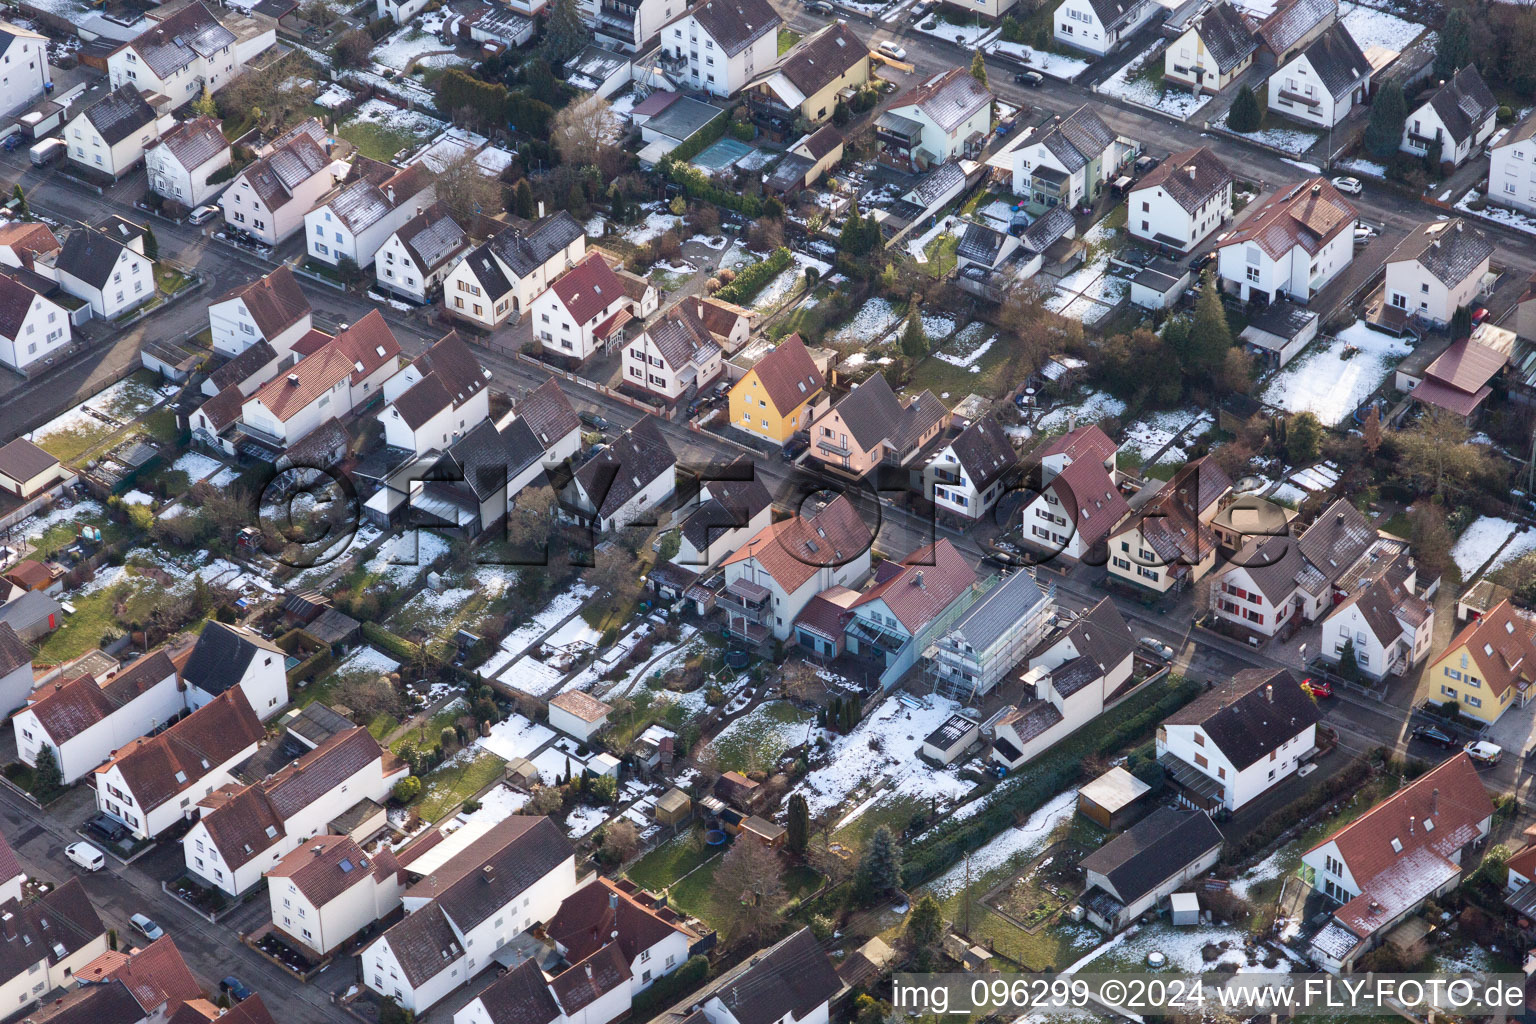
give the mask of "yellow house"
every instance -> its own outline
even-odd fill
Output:
[[[730,422],[737,428],[782,445],[797,432],[809,426],[813,401],[824,391],[825,381],[797,332],[791,335],[751,368],[732,388],[729,395]]]
[[[1207,456],[1184,465],[1132,519],[1110,534],[1108,545],[1108,573],[1120,580],[1160,594],[1198,581],[1213,568],[1219,544],[1210,525],[1233,486],[1227,474]]]
[[[1494,723],[1510,705],[1526,706],[1536,689],[1536,624],[1517,612],[1507,599],[1463,628],[1443,653],[1430,666],[1425,676],[1429,689],[1428,698],[1440,702],[1456,701],[1461,712],[1486,723]]]
[[[747,84],[746,91],[750,109],[758,118],[783,122],[787,128],[798,118],[819,125],[832,117],[841,92],[846,89],[858,90],[868,83],[870,76],[869,48],[842,21],[836,21],[802,41],[789,51],[771,68]]]

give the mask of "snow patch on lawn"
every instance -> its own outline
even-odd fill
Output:
[[[488,750],[507,761],[530,756],[555,736],[554,731],[544,725],[533,722],[521,715],[513,714],[507,719],[492,726],[488,735],[478,738],[475,745]]]
[[[1041,807],[1022,825],[1006,830],[972,853],[969,864],[970,878],[974,881],[1003,866],[1016,857],[1035,853],[1044,848],[1050,836],[1059,825],[1070,818],[1075,811],[1077,796],[1073,789],[1058,795]],[[939,899],[946,899],[962,891],[966,880],[966,866],[963,861],[928,886],[930,890]]]
[[[1471,524],[1455,542],[1451,554],[1464,580],[1470,580],[1479,568],[1493,559],[1489,567],[1491,571],[1536,549],[1536,532],[1529,531],[1515,535],[1521,528],[1520,524],[1498,517],[1482,516]]]
[[[1479,210],[1473,209],[1473,204],[1482,199],[1482,193],[1476,189],[1471,189],[1454,205],[1457,211],[1488,220],[1527,233],[1536,234],[1536,218],[1519,212],[1490,204]]]
[[[1149,62],[1155,62],[1161,70],[1167,42],[1157,41],[1094,89],[1102,94],[1116,97],[1138,106],[1149,108],[1182,120],[1188,118],[1208,101],[1208,97],[1188,92],[1176,87],[1164,87],[1160,72],[1154,81],[1141,76]]]
[[[1029,45],[998,40],[984,47],[992,53],[1011,56],[1044,75],[1067,81],[1074,80],[1091,66],[1088,61],[1069,56],[1036,50]]]
[[[858,310],[851,319],[834,333],[830,340],[836,343],[873,343],[892,328],[901,319],[901,314],[886,298],[872,297]]]
[[[1235,132],[1227,123],[1227,113],[1224,112],[1220,117],[1211,122],[1212,127],[1294,156],[1299,156],[1311,148],[1317,141],[1320,134],[1295,128],[1271,127],[1252,132]]]
[[[223,468],[223,464],[208,456],[195,452],[189,452],[182,455],[172,466],[172,470],[186,473],[190,481],[195,482],[205,479]]]
[[[1412,352],[1411,342],[1373,330],[1362,321],[1356,321],[1332,339],[1323,339],[1324,347],[1313,346],[1311,351],[1272,378],[1262,397],[1265,402],[1292,413],[1313,412],[1325,426],[1336,426],[1344,421],[1385,381],[1399,361]]]
[[[1137,453],[1144,459],[1150,459],[1169,445],[1183,432],[1187,430],[1186,439],[1192,440],[1201,433],[1199,424],[1214,422],[1207,411],[1196,409],[1183,409],[1154,413],[1127,427],[1127,439],[1120,447],[1120,452]],[[1159,461],[1182,463],[1185,459],[1184,449],[1175,447],[1168,450]]]
[[[1424,26],[1390,13],[1347,1],[1340,5],[1339,18],[1362,51],[1376,45],[1399,54],[1425,32]]]
[[[444,122],[418,111],[405,110],[376,98],[361,104],[345,124],[365,122],[378,125],[392,131],[415,135],[419,138],[432,138],[450,126]]]
[[[366,673],[372,675],[383,675],[396,671],[401,664],[371,646],[364,645],[353,652],[337,667],[337,675],[344,675],[358,673]]]

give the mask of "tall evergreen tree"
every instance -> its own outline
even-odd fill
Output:
[[[902,856],[894,837],[888,828],[882,825],[875,830],[865,850],[859,866],[859,889],[866,899],[872,901],[898,888],[901,882]]]
[[[1472,312],[1468,306],[1463,305],[1457,307],[1453,314],[1449,327],[1449,336],[1454,341],[1469,337],[1472,331]]]
[[[1456,8],[1450,11],[1441,30],[1433,66],[1435,77],[1448,81],[1457,71],[1471,63],[1472,48],[1470,22],[1464,10]]]
[[[514,211],[517,216],[525,220],[533,219],[534,211],[534,202],[530,186],[526,178],[521,178],[513,189]]]
[[[925,893],[914,904],[906,925],[906,933],[914,951],[929,948],[938,942],[943,930],[942,907],[932,893]]]
[[[988,83],[987,70],[985,60],[982,52],[978,49],[973,58],[970,69],[971,76],[975,79],[985,88]]]
[[[1228,127],[1234,132],[1247,133],[1257,131],[1261,126],[1263,114],[1256,96],[1251,87],[1245,84],[1241,87],[1230,108],[1227,121]]]
[[[30,209],[24,191],[18,181],[13,188],[12,197],[16,204],[16,214],[23,219],[30,219]]]
[[[62,772],[55,752],[51,745],[44,743],[39,748],[33,768],[33,794],[41,800],[46,801],[58,793],[63,787]]]
[[[143,256],[152,261],[158,261],[159,257],[158,241],[151,227],[145,223],[143,241]]]
[[[928,341],[915,303],[909,311],[900,339],[900,346],[903,353],[911,359],[916,360],[920,359],[927,354]]]
[[[576,0],[554,0],[547,18],[542,49],[543,56],[552,64],[562,64],[585,46],[591,34],[582,20]]]
[[[1363,137],[1363,145],[1368,155],[1375,160],[1389,160],[1398,152],[1407,115],[1406,101],[1401,85],[1392,80],[1381,87],[1372,103],[1370,115]]]
[[[807,850],[811,829],[810,814],[807,801],[800,792],[793,793],[788,801],[787,840],[787,848],[796,856],[803,856]]]
[[[1206,381],[1215,381],[1222,371],[1232,338],[1218,286],[1211,271],[1208,267],[1203,275],[1202,288],[1184,351],[1179,353],[1186,373]]]

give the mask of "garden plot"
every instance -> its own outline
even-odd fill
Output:
[[[194,483],[213,475],[223,468],[223,463],[203,454],[195,452],[188,452],[179,457],[173,465],[171,470],[185,473],[190,481]]]
[[[1185,409],[1154,413],[1126,427],[1127,437],[1119,450],[1123,453],[1137,455],[1145,461],[1161,454],[1160,463],[1181,463],[1188,459],[1183,447],[1170,447],[1181,435],[1186,442],[1191,441],[1203,433],[1202,425],[1214,422],[1212,416],[1207,411],[1196,409]]]
[[[1036,811],[1024,824],[1007,829],[972,853],[969,862],[969,876],[973,882],[1013,862],[1038,853],[1046,847],[1053,832],[1064,822],[1070,820],[1076,808],[1077,798],[1075,790],[1068,790],[1058,795]],[[967,878],[967,865],[961,862],[927,886],[941,900],[961,893]]]
[[[553,598],[548,605],[529,621],[503,638],[496,653],[475,671],[483,679],[492,678],[503,668],[524,653],[537,641],[566,618],[578,611],[588,597],[595,593],[595,588],[582,584],[577,584]]]
[[[26,435],[28,439],[62,460],[75,458],[116,431],[122,429],[171,397],[152,383],[135,374],[104,389]]]
[[[1451,554],[1464,580],[1470,580],[1478,570],[1487,564],[1488,570],[1492,571],[1536,549],[1536,531],[1517,532],[1522,530],[1520,524],[1499,517],[1482,516],[1467,527],[1453,546]]]
[[[424,139],[434,137],[451,126],[444,122],[418,111],[407,110],[375,98],[361,104],[343,126],[357,124],[371,124],[391,131]]]
[[[1471,189],[1454,205],[1457,211],[1482,218],[1527,233],[1536,234],[1536,218],[1516,211],[1488,204],[1481,209],[1473,208],[1482,198],[1482,193],[1476,189]]]
[[[1227,123],[1228,112],[1224,112],[1212,122],[1211,126],[1220,130],[1249,140],[1261,145],[1295,156],[1300,156],[1314,146],[1321,134],[1297,128],[1273,126],[1252,132],[1237,132],[1229,127]]]
[[[1094,87],[1096,92],[1118,98],[1135,105],[1151,109],[1181,120],[1187,119],[1208,101],[1208,97],[1163,84],[1161,70],[1167,41],[1157,41],[1102,83]],[[1158,73],[1154,79],[1143,76],[1149,62],[1155,62]]]
[[[518,758],[527,758],[557,735],[552,729],[514,713],[506,719],[491,726],[488,734],[476,740],[476,746],[486,749],[508,761]]]
[[[372,559],[365,563],[365,571],[371,580],[390,584],[397,587],[408,586],[440,556],[448,552],[448,542],[437,534],[423,530],[410,530],[405,533],[392,536],[381,545]]]
[[[334,572],[340,562],[348,557],[361,552],[377,541],[382,534],[378,527],[365,523],[359,525],[351,535],[340,538],[328,549],[320,554],[309,568],[303,570],[289,580],[289,586],[296,590],[317,585]],[[230,471],[226,469],[210,479],[210,486],[221,487],[220,478]]]
[[[873,344],[889,332],[901,320],[901,314],[892,303],[882,297],[873,297],[866,301],[847,323],[840,327],[828,340],[836,344]]]
[[[601,677],[612,670],[629,655],[631,651],[654,631],[655,625],[652,621],[645,621],[614,644],[601,650],[597,658],[575,675],[562,686],[562,691],[579,689],[590,690],[600,686],[605,689],[611,689],[616,683],[603,681]]]
[[[660,202],[647,204],[640,208],[646,212],[645,219],[638,224],[629,226],[623,229],[622,233],[627,240],[638,245],[647,243],[677,228],[682,223],[682,218],[665,212],[665,208]]]
[[[969,325],[958,333],[945,347],[943,351],[934,353],[935,357],[954,366],[967,369],[971,372],[980,372],[980,362],[997,341],[997,337],[986,323],[978,321]]]
[[[1336,426],[1344,422],[1390,375],[1394,367],[1413,350],[1411,342],[1372,330],[1363,321],[1356,321],[1333,338],[1314,343],[1312,350],[1273,377],[1262,396],[1263,401],[1291,413],[1313,412],[1325,426]]]
[[[1106,419],[1121,416],[1127,410],[1124,402],[1105,392],[1093,392],[1081,401],[1057,406],[1042,415],[1035,423],[1034,429],[1045,433],[1064,432],[1075,427],[1100,422]]]
[[[944,313],[921,313],[920,318],[924,332],[930,342],[937,342],[942,341],[954,333],[956,325],[954,316]]]
[[[539,772],[541,780],[548,785],[555,785],[560,778],[579,776],[588,769],[591,761],[598,755],[594,752],[584,756],[578,753],[578,743],[573,739],[563,736],[554,744],[546,748],[531,760]],[[590,766],[594,774],[603,774],[603,765]]]
[[[329,83],[317,96],[314,101],[315,104],[329,110],[334,110],[351,101],[353,95],[350,91],[335,83]]]
[[[1066,81],[1074,80],[1091,66],[1088,61],[1069,56],[1038,50],[1025,44],[998,40],[983,47],[992,53],[1010,56],[1044,75]]]
[[[1125,298],[1129,290],[1129,280],[1110,273],[1110,246],[1098,246],[1091,260],[1056,282],[1056,290],[1044,300],[1046,308],[1063,316],[1078,320],[1086,325],[1095,324],[1110,314]],[[1091,243],[1096,241],[1091,230],[1084,238]],[[1102,237],[1111,237],[1112,229],[1103,229]]]
[[[1346,0],[1340,4],[1339,19],[1363,52],[1375,46],[1400,54],[1426,31],[1424,26],[1391,13]]]
[[[1357,157],[1353,157],[1339,162],[1338,166],[1344,170],[1357,175],[1379,179],[1386,179],[1386,167],[1382,164]]]
[[[428,26],[407,25],[388,36],[375,47],[370,55],[373,61],[388,69],[404,73],[415,59],[417,67],[432,67],[463,66],[474,62],[469,58],[460,56],[452,52],[452,47],[445,45],[431,31],[424,31]]]
[[[1296,471],[1289,477],[1289,481],[1299,487],[1312,492],[1325,492],[1331,490],[1337,483],[1339,475],[1338,465],[1330,460],[1322,463]]]
[[[1094,973],[1113,973],[1119,971],[1145,971],[1148,955],[1155,952],[1166,957],[1166,969],[1173,972],[1195,974],[1204,972],[1221,973],[1289,973],[1291,961],[1277,951],[1265,945],[1248,946],[1249,935],[1243,928],[1212,926],[1175,928],[1162,921],[1157,921],[1126,937],[1092,962]]]
[[[582,805],[575,808],[568,814],[565,824],[567,834],[573,839],[579,839],[594,831],[608,820],[610,808],[601,808]]]
[[[807,267],[815,267],[823,277],[832,269],[830,264],[800,252],[792,252],[794,264],[786,269],[764,285],[753,298],[749,307],[756,310],[769,310],[777,307],[798,283]]]
[[[960,707],[955,702],[937,697],[928,697],[929,707],[914,707],[894,695],[869,712],[850,735],[834,737],[830,751],[814,757],[820,764],[797,785],[806,798],[813,818],[832,810],[853,796],[864,800],[838,824],[844,826],[879,802],[901,798],[938,801],[942,806],[957,801],[968,793],[972,786],[947,771],[931,768],[917,757],[924,740]]]
[[[364,675],[374,677],[394,672],[400,668],[400,663],[389,657],[371,646],[365,645],[355,650],[337,666],[336,672],[337,676]]]
[[[808,734],[807,723],[811,717],[785,701],[771,701],[762,704],[728,724],[712,741],[718,757],[720,770],[753,771],[771,771],[785,752],[805,742]]]
[[[511,666],[498,676],[499,680],[525,693],[540,697],[551,695],[558,690],[568,670],[541,660],[530,653],[514,661]]]

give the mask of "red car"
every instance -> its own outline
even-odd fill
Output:
[[[1325,698],[1333,696],[1331,684],[1325,680],[1307,678],[1302,681],[1300,685],[1302,689],[1314,698]]]
[[[1484,307],[1477,307],[1472,314],[1471,321],[1474,327],[1482,324],[1489,317],[1489,311]]]

